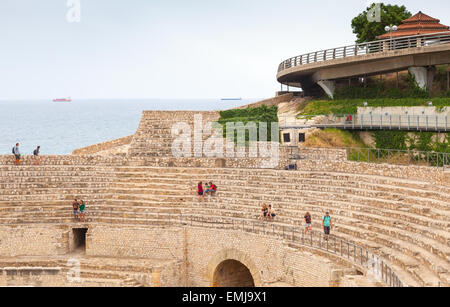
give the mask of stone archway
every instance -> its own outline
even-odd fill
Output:
[[[213,275],[213,287],[253,287],[255,286],[253,277],[249,269],[245,265],[240,262],[236,260],[229,259],[224,261],[218,265]]]
[[[254,286],[258,287],[262,286],[260,274],[255,265],[248,254],[242,252],[234,249],[227,249],[216,254],[209,262],[207,269],[207,275],[210,282],[210,286],[215,287],[249,287]]]

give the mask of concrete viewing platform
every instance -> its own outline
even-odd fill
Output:
[[[313,52],[288,59],[282,62],[278,67],[277,80],[283,84],[295,87],[301,87],[306,90],[316,84],[320,86],[329,96],[333,97],[337,80],[359,77],[364,77],[381,74],[409,70],[414,76],[419,86],[424,89],[429,89],[432,84],[431,74],[435,65],[450,64],[450,36],[449,32],[435,34],[418,35],[393,39],[388,39]]]

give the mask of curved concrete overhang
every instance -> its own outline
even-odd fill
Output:
[[[280,83],[292,86],[308,86],[323,80],[334,80],[355,77],[367,76],[393,72],[407,69],[411,67],[420,66],[431,66],[445,64],[450,64],[450,44],[440,44],[440,45],[403,49],[349,57],[329,60],[290,67],[281,71],[277,75],[277,79]]]

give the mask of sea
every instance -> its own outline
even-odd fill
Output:
[[[218,99],[191,99],[187,100],[165,99],[116,100],[112,99],[106,100],[75,100],[71,102],[54,102],[50,100],[16,100],[12,101],[0,100],[0,154],[11,154],[12,148],[16,143],[20,143],[21,153],[26,155],[31,154],[37,146],[41,146],[41,155],[59,155],[70,154],[75,149],[134,134],[138,126],[143,110],[165,110],[172,111],[179,110],[202,111],[224,110],[255,102],[261,99],[247,99],[226,101]]]

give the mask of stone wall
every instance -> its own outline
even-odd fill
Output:
[[[147,228],[96,226],[89,229],[87,254],[91,256],[99,256],[162,259],[172,259],[177,261],[161,268],[161,282],[166,285],[170,284],[185,285],[195,287],[207,287],[213,285],[215,271],[225,260],[235,260],[246,266],[251,273],[256,286],[267,286],[279,282],[283,282],[293,286],[329,286],[332,269],[336,267],[332,262],[322,257],[292,249],[284,241],[267,236],[245,233],[238,231],[191,227]]]
[[[131,143],[129,151],[130,156],[135,157],[172,157],[172,144],[175,139],[172,135],[172,129],[176,123],[185,123],[190,127],[192,135],[194,134],[194,117],[197,115],[202,117],[202,125],[200,129],[208,122],[216,122],[220,117],[219,112],[207,112],[185,111],[144,111],[140,123]],[[204,135],[203,140],[210,136]],[[194,146],[194,140],[192,136],[192,144]]]
[[[406,166],[383,164],[362,163],[347,161],[334,161],[312,160],[302,160],[297,162],[298,169],[305,171],[313,171],[336,172],[354,174],[359,174],[407,179],[416,179],[426,182],[435,183],[441,185],[450,185],[450,174],[445,172],[444,173],[442,168],[419,166]]]
[[[69,243],[67,227],[47,225],[45,227],[36,225],[18,226],[2,226],[0,228],[0,256],[5,257],[28,256],[49,256],[62,255],[68,253],[68,245]]]
[[[128,145],[132,142],[133,135],[121,138],[105,142],[104,142],[89,146],[74,150],[72,153],[74,155],[89,155],[98,154],[101,152],[107,151],[107,153],[120,153],[119,147],[128,149],[129,148],[123,145]],[[122,152],[126,154],[126,151]]]
[[[26,286],[39,287],[43,286],[48,287],[59,287],[67,284],[66,276],[62,273],[61,268],[57,267],[50,268],[48,267],[9,267],[4,268],[0,268],[0,287],[21,287]]]
[[[334,161],[347,161],[347,151],[344,149],[322,148],[303,148],[288,146],[283,146],[285,151],[289,153],[289,157],[295,157],[302,160],[313,160]]]

